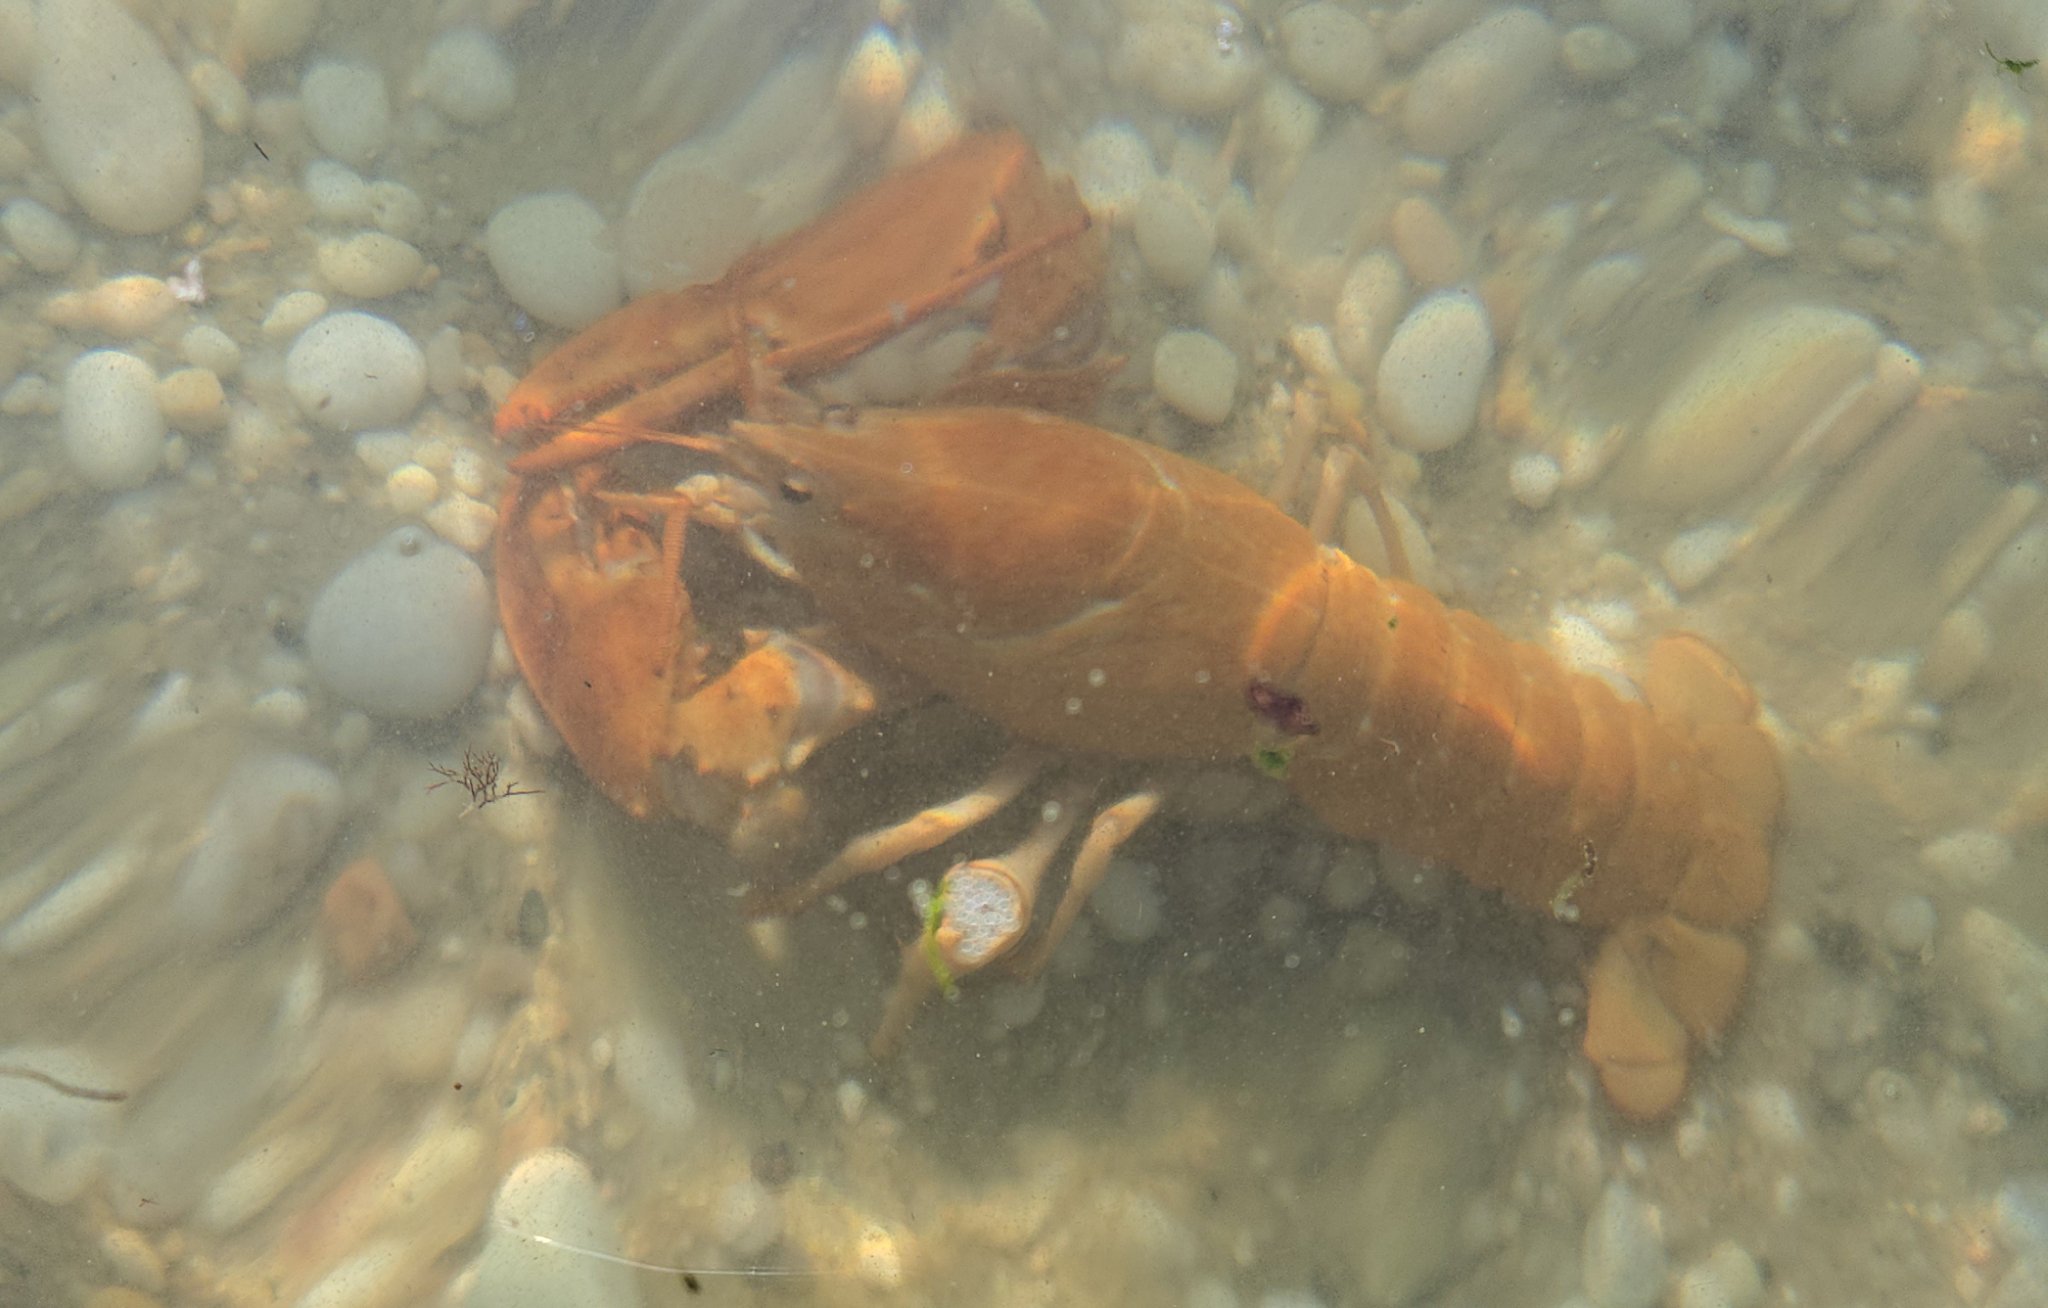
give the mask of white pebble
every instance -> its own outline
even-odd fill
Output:
[[[1362,103],[1378,82],[1383,58],[1378,37],[1364,19],[1337,4],[1316,0],[1285,13],[1278,25],[1280,40],[1290,70],[1305,89],[1323,99],[1338,103]]]
[[[1377,375],[1379,409],[1391,437],[1401,446],[1419,453],[1442,451],[1462,440],[1474,427],[1495,350],[1486,310],[1476,297],[1463,291],[1434,294],[1416,305],[1397,327],[1380,362]]]
[[[77,472],[90,484],[101,490],[130,490],[146,484],[163,462],[168,427],[158,404],[155,374],[148,364],[133,355],[111,350],[97,350],[80,356],[65,374],[60,423],[64,448]]]
[[[301,185],[313,207],[315,217],[324,222],[351,225],[367,222],[370,216],[370,186],[354,169],[334,159],[320,158],[307,163]]]
[[[1346,369],[1356,378],[1370,378],[1408,297],[1407,277],[1400,261],[1389,250],[1377,249],[1363,254],[1350,270],[1340,288],[1333,313],[1332,334],[1336,349]]]
[[[1141,943],[1156,934],[1164,920],[1163,899],[1158,888],[1155,868],[1118,858],[1113,861],[1096,892],[1089,900],[1089,909],[1097,924],[1110,939],[1125,944]]]
[[[202,59],[189,66],[187,80],[199,105],[217,131],[230,136],[243,136],[247,131],[252,104],[247,88],[233,70],[217,59]]]
[[[1922,846],[1918,860],[1924,869],[1956,887],[1979,890],[1988,888],[2006,876],[2015,863],[2015,849],[2010,838],[2000,832],[1986,828],[1965,828],[1936,837]]]
[[[1164,333],[1156,345],[1153,360],[1153,385],[1164,402],[1193,421],[1209,425],[1221,424],[1230,415],[1235,395],[1238,365],[1236,357],[1228,348],[1207,333],[1189,330],[1175,330]]]
[[[368,164],[388,145],[391,127],[390,106],[383,74],[372,66],[335,60],[322,60],[312,65],[301,80],[300,95],[306,127],[320,150],[358,168]]]
[[[438,481],[431,471],[415,463],[406,463],[392,470],[386,478],[386,497],[392,509],[401,515],[414,516],[424,513],[439,496]]]
[[[80,253],[82,241],[67,220],[40,202],[27,198],[16,198],[0,210],[0,231],[30,268],[43,275],[55,275],[70,267]]]
[[[239,934],[270,917],[297,894],[333,838],[342,816],[341,781],[322,764],[296,754],[257,754],[236,763],[197,827],[202,839],[182,867],[170,906],[178,927],[207,943]]]
[[[1234,6],[1215,0],[1163,0],[1125,30],[1123,58],[1134,80],[1161,105],[1174,112],[1202,117],[1224,114],[1244,102],[1255,84],[1262,61],[1247,22]]]
[[[1762,1275],[1754,1258],[1739,1245],[1725,1240],[1713,1248],[1702,1262],[1689,1269],[1679,1280],[1674,1298],[1674,1308],[1750,1308],[1761,1300],[1763,1292]]]
[[[1556,459],[1545,453],[1528,452],[1518,455],[1510,463],[1508,473],[1511,494],[1523,506],[1533,510],[1543,509],[1551,503],[1561,483],[1562,471]]]
[[[155,37],[112,0],[45,0],[36,7],[37,52],[33,80],[33,115],[48,161],[70,194],[93,220],[120,233],[146,235],[163,231],[189,215],[198,198],[202,181],[202,141],[199,117],[186,82],[169,63]]]
[[[458,28],[439,35],[426,50],[419,75],[427,100],[451,120],[467,126],[482,126],[506,115],[516,102],[516,78],[514,69],[498,41],[488,33],[474,28]]]
[[[1146,186],[1140,195],[1132,220],[1133,237],[1146,266],[1161,283],[1173,289],[1189,289],[1198,284],[1207,272],[1216,247],[1216,225],[1213,215],[1181,183],[1172,179],[1159,179]]]
[[[348,311],[327,314],[299,335],[286,357],[286,385],[304,413],[332,430],[345,431],[392,425],[406,418],[420,402],[425,390],[425,359],[420,347],[404,330],[388,320],[362,312]]]
[[[467,556],[416,528],[401,528],[344,567],[316,598],[306,625],[306,646],[315,675],[335,695],[371,713],[392,718],[436,718],[457,709],[479,685],[489,653],[493,619],[491,592],[483,574]]]
[[[267,340],[279,341],[297,336],[327,312],[327,298],[316,291],[302,290],[287,293],[277,299],[258,329]]]
[[[496,511],[492,506],[458,492],[450,495],[427,511],[424,516],[427,524],[435,533],[459,549],[472,554],[481,553],[489,544],[496,527]]]
[[[775,1196],[753,1177],[745,1177],[728,1184],[719,1196],[712,1217],[713,1230],[719,1240],[741,1259],[751,1260],[766,1252],[782,1235],[783,1219],[780,1205]]]
[[[1601,84],[1614,82],[1634,68],[1641,58],[1641,51],[1635,42],[1605,23],[1589,23],[1574,27],[1565,33],[1560,43],[1560,56],[1567,70],[1582,82]]]
[[[1402,127],[1410,145],[1422,154],[1452,158],[1494,136],[1511,118],[1514,111],[1548,75],[1556,55],[1556,37],[1549,20],[1531,9],[1516,6],[1487,17],[1435,50],[1414,73],[1402,109]]]
[[[387,233],[405,240],[412,240],[425,225],[427,214],[426,203],[416,191],[400,182],[385,179],[368,184],[369,214],[372,223]]]
[[[231,47],[252,65],[297,55],[303,49],[319,18],[320,0],[235,0]]]
[[[602,215],[580,196],[561,192],[522,197],[505,205],[490,220],[484,237],[488,259],[507,296],[535,319],[566,328],[580,328],[621,304],[624,294],[619,261]]]
[[[0,931],[0,957],[16,959],[64,944],[96,921],[109,908],[123,900],[140,875],[152,867],[141,845],[123,842],[103,850],[31,902]]]
[[[197,324],[188,329],[181,338],[179,349],[185,361],[193,366],[206,368],[221,378],[231,376],[240,370],[241,352],[239,344],[223,330],[210,324]]]
[[[1663,1297],[1667,1265],[1658,1213],[1639,1199],[1625,1182],[1609,1182],[1587,1223],[1582,1241],[1581,1270],[1585,1295],[1594,1308],[1649,1308]]]
[[[602,1304],[612,1308],[637,1308],[642,1301],[630,1271],[617,1260],[589,1256],[592,1250],[609,1254],[620,1248],[618,1228],[586,1164],[564,1149],[546,1149],[519,1161],[501,1185],[494,1200],[483,1249],[479,1255],[465,1308],[566,1308]]]
[[[1114,223],[1128,218],[1147,184],[1156,176],[1157,168],[1150,146],[1134,127],[1122,121],[1098,125],[1085,135],[1075,150],[1074,178],[1083,202],[1097,220]],[[2048,346],[2044,346],[2043,358],[2048,361]]]
[[[2008,1091],[2030,1097],[2048,1089],[2048,953],[2024,932],[1979,907],[1965,910],[1954,936],[1955,961],[1963,981],[1962,989],[1992,1045],[1994,1065]]]
[[[316,266],[322,279],[337,293],[362,299],[383,298],[408,290],[417,282],[425,266],[420,252],[408,243],[383,232],[360,232],[348,237],[320,242],[316,251]]]
[[[1938,625],[1923,654],[1917,673],[1917,683],[1924,694],[1937,701],[1952,699],[1973,684],[1989,655],[1993,640],[1992,629],[1982,609],[1974,604],[1964,604],[1947,613]]]
[[[1741,524],[1714,520],[1680,533],[1671,540],[1661,555],[1660,563],[1675,589],[1682,594],[1696,589],[1707,582],[1732,558],[1742,545],[1744,532]]]
[[[886,24],[872,25],[852,49],[842,70],[836,93],[839,105],[853,125],[858,139],[870,148],[884,139],[895,125],[908,95],[911,68],[900,43]]]
[[[1897,896],[1886,906],[1881,925],[1883,937],[1888,947],[1909,958],[1920,958],[1932,946],[1938,924],[1937,912],[1933,904],[1926,896],[1915,894]]]

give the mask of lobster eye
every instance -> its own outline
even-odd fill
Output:
[[[778,489],[783,499],[791,504],[806,504],[814,497],[810,487],[798,478],[786,478],[780,482]]]

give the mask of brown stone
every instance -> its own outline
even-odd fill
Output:
[[[387,976],[409,957],[417,944],[417,935],[403,903],[378,859],[363,857],[350,863],[337,874],[323,898],[321,931],[330,956],[349,981],[360,985]]]

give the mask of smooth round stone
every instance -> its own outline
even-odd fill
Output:
[[[609,1250],[619,1247],[619,1229],[589,1169],[578,1156],[561,1149],[547,1149],[526,1157],[506,1176],[493,1202],[484,1245],[477,1259],[465,1308],[574,1308],[601,1304],[613,1308],[638,1308],[642,1300],[628,1269],[615,1261],[589,1257],[588,1250]]]
[[[1432,295],[1415,306],[1397,327],[1380,362],[1377,375],[1379,409],[1391,437],[1403,447],[1421,453],[1444,451],[1472,431],[1493,358],[1494,344],[1487,312],[1475,296],[1461,290]]]
[[[1135,22],[1126,30],[1123,51],[1125,62],[1135,81],[1159,104],[1172,112],[1202,117],[1224,114],[1242,104],[1255,86],[1262,61],[1247,23],[1233,6],[1213,0],[1168,0],[1151,8],[1146,21]]]
[[[300,333],[286,357],[286,384],[297,403],[308,416],[335,431],[350,431],[394,425],[408,416],[419,403],[426,389],[424,352],[404,330],[388,320],[353,310],[326,314]]]
[[[1159,179],[1146,186],[1140,195],[1133,219],[1133,236],[1148,269],[1162,284],[1175,289],[1189,289],[1198,284],[1207,272],[1216,247],[1216,226],[1212,214],[1182,185],[1174,179]]]
[[[1886,907],[1881,924],[1882,935],[1888,947],[1907,957],[1919,957],[1932,946],[1938,924],[1937,912],[1931,900],[1922,895],[1910,894],[1897,897]]]
[[[1371,375],[1397,321],[1409,292],[1405,270],[1392,252],[1382,249],[1365,252],[1354,264],[1341,285],[1333,313],[1332,336],[1341,362],[1356,379]]]
[[[1950,611],[1939,623],[1922,656],[1916,679],[1923,693],[1938,702],[1952,699],[1972,684],[1988,659],[1995,636],[1982,608],[1967,603]]]
[[[615,234],[621,270],[630,293],[637,295],[714,280],[759,239],[762,199],[729,174],[727,166],[696,143],[687,143],[659,157],[635,185]]]
[[[361,232],[348,237],[320,242],[316,252],[316,265],[323,280],[337,293],[363,299],[384,298],[410,289],[418,280],[426,265],[419,251],[406,242],[382,232]]]
[[[416,526],[397,530],[345,566],[318,595],[307,620],[306,643],[314,674],[333,694],[374,715],[393,718],[434,718],[456,710],[480,684],[490,649],[493,617],[490,589],[480,569],[467,556]]]
[[[1084,136],[1075,150],[1072,173],[1083,201],[1096,218],[1113,223],[1127,217],[1135,208],[1146,185],[1156,176],[1157,166],[1151,148],[1142,135],[1127,122],[1115,122],[1097,125]],[[2043,357],[2048,360],[2048,349],[2044,349]]]
[[[468,126],[482,126],[507,114],[516,101],[516,76],[512,65],[498,41],[488,33],[474,28],[457,28],[441,35],[427,48],[419,75],[429,102],[454,122]]]
[[[321,0],[235,0],[231,47],[251,65],[296,55],[304,47],[318,21]]]
[[[239,761],[223,782],[197,829],[204,835],[184,863],[170,907],[183,923],[211,940],[244,933],[276,912],[299,890],[327,848],[339,826],[343,806],[341,781],[325,765],[298,754],[256,754]]]
[[[371,214],[370,186],[355,170],[337,160],[322,158],[309,162],[303,174],[302,187],[313,207],[315,216],[323,222],[358,225],[369,221]]]
[[[1335,103],[1362,102],[1378,82],[1384,58],[1378,38],[1366,20],[1337,4],[1315,0],[1286,13],[1279,22],[1280,43],[1290,70],[1303,87],[1316,96]]]
[[[1586,1225],[1582,1241],[1581,1266],[1585,1295],[1594,1308],[1650,1308],[1662,1298],[1668,1263],[1655,1213],[1622,1180],[1609,1182]]]
[[[81,251],[82,241],[67,220],[43,204],[28,198],[16,198],[0,210],[0,231],[30,268],[43,275],[55,275],[69,268]]]
[[[487,256],[508,297],[536,320],[567,328],[581,328],[621,304],[624,293],[620,267],[601,214],[580,196],[563,192],[526,196],[506,204],[491,218],[484,236]]]
[[[368,164],[388,145],[391,129],[391,110],[382,72],[367,65],[328,60],[315,63],[303,76],[300,91],[305,124],[315,143],[325,152],[358,168]]]
[[[1581,81],[1598,84],[1615,81],[1632,69],[1641,58],[1641,50],[1628,37],[1607,24],[1590,23],[1571,28],[1562,38],[1560,51],[1567,70]]]
[[[130,490],[145,484],[162,464],[167,428],[158,400],[156,375],[145,361],[121,351],[99,350],[80,356],[68,370],[64,381],[60,420],[64,449],[78,473],[94,487],[104,490]]]
[[[1223,344],[1203,331],[1176,330],[1165,333],[1156,345],[1153,361],[1153,383],[1159,395],[1169,406],[1195,422],[1215,426],[1229,417],[1234,400],[1238,367],[1236,356]]]
[[[1551,504],[1562,481],[1562,470],[1556,459],[1549,454],[1532,452],[1519,455],[1509,464],[1510,491],[1517,502],[1532,510],[1539,510]]]
[[[1685,44],[1692,35],[1695,17],[1690,0],[1601,0],[1601,8],[1608,21],[1620,30],[1649,48],[1662,51],[1675,49]]]
[[[1557,37],[1548,19],[1528,8],[1512,7],[1483,20],[1433,51],[1412,77],[1402,111],[1403,130],[1410,145],[1421,154],[1452,158],[1490,138],[1509,121],[1514,111],[1548,75],[1556,56]]]
[[[198,113],[184,78],[175,70],[152,35],[112,0],[43,0],[36,8],[37,49],[32,84],[33,115],[48,161],[69,194],[97,222],[117,232],[139,235],[161,232],[186,217],[197,202],[202,182],[202,138]]]

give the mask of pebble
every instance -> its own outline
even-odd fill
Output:
[[[1201,331],[1178,329],[1163,333],[1155,348],[1152,369],[1154,386],[1163,402],[1193,421],[1211,426],[1224,422],[1232,411],[1237,382],[1238,363],[1235,354],[1213,336]]]
[[[1142,190],[1132,217],[1133,238],[1147,267],[1161,283],[1176,290],[1196,287],[1207,272],[1216,248],[1217,234],[1213,215],[1180,181],[1166,178],[1153,181]]]
[[[103,1175],[114,1135],[124,1116],[121,1105],[66,1096],[34,1081],[0,1077],[0,1117],[8,1126],[0,1135],[0,1179],[34,1200],[51,1205],[70,1204],[95,1185]],[[122,1083],[113,1071],[97,1059],[67,1048],[0,1048],[0,1064],[31,1068],[76,1086],[119,1088]]]
[[[278,341],[297,336],[327,312],[327,298],[316,291],[302,290],[285,293],[276,300],[260,326],[260,331],[267,340]]]
[[[1560,54],[1567,71],[1585,83],[1604,84],[1616,81],[1633,69],[1641,59],[1641,51],[1635,42],[1605,23],[1589,23],[1574,27],[1565,33],[1560,43]]]
[[[1600,7],[1607,20],[1620,30],[1650,49],[1661,51],[1675,50],[1688,42],[1692,36],[1695,20],[1691,0],[1601,0]]]
[[[614,1255],[620,1243],[616,1224],[586,1164],[564,1149],[546,1149],[519,1162],[501,1184],[493,1202],[484,1247],[478,1256],[466,1308],[578,1308],[600,1304],[613,1308],[638,1308],[641,1300],[630,1271],[619,1262],[591,1254]]]
[[[479,554],[490,543],[496,527],[497,513],[493,506],[458,492],[451,494],[434,505],[423,515],[428,527],[451,545],[470,554]]]
[[[178,300],[164,279],[143,275],[129,275],[106,280],[83,292],[65,292],[51,297],[43,306],[42,317],[54,325],[73,328],[88,327],[121,339],[146,336],[163,324],[178,307]]]
[[[230,46],[252,65],[295,56],[303,49],[318,20],[321,0],[236,0]]]
[[[1527,452],[1516,456],[1510,463],[1508,472],[1510,491],[1517,502],[1532,510],[1541,510],[1552,502],[1561,484],[1562,470],[1556,459],[1547,453]]]
[[[1161,0],[1126,28],[1121,53],[1131,78],[1159,104],[1174,112],[1202,118],[1223,115],[1243,104],[1254,88],[1263,62],[1248,23],[1233,5],[1215,0]]]
[[[94,350],[78,357],[65,375],[60,413],[63,447],[77,473],[95,488],[110,491],[133,490],[148,482],[163,463],[168,429],[157,396],[157,378],[148,364],[133,355],[113,350]]]
[[[1871,377],[1882,338],[1864,316],[1833,307],[1794,303],[1769,307],[1732,321],[1704,339],[1700,352],[1653,414],[1626,457],[1626,489],[1634,496],[1661,507],[1686,509],[1720,500],[1754,480],[1850,390]]]
[[[1989,656],[1993,641],[1992,628],[1982,608],[1974,604],[1963,604],[1944,615],[1924,650],[1916,674],[1917,683],[1923,694],[1939,703],[1952,699],[1972,685]]]
[[[516,71],[497,39],[485,31],[468,27],[452,29],[436,38],[424,53],[418,79],[428,101],[452,121],[469,127],[483,126],[506,115],[517,101]]]
[[[1389,218],[1389,235],[1395,253],[1416,284],[1429,289],[1442,289],[1463,280],[1465,273],[1465,257],[1462,242],[1441,208],[1427,197],[1410,195],[1396,204]]]
[[[1402,127],[1409,144],[1421,154],[1453,158],[1494,136],[1547,76],[1556,57],[1557,37],[1548,19],[1530,9],[1516,5],[1484,19],[1432,52],[1413,75],[1402,108]]]
[[[2048,953],[2026,934],[1982,908],[1966,909],[1957,927],[1953,944],[1955,964],[1962,979],[1962,989],[1992,1043],[1994,1066],[2008,1091],[2031,1096],[2048,1089]]]
[[[1682,595],[1705,585],[1733,557],[1743,544],[1746,529],[1741,523],[1717,520],[1681,532],[1670,541],[1660,557],[1660,563],[1673,587]]]
[[[409,416],[425,394],[425,362],[422,350],[409,334],[389,320],[358,311],[327,313],[298,335],[286,357],[285,380],[294,399],[307,416],[335,431],[349,431],[394,425]]]
[[[1332,318],[1332,337],[1338,354],[1346,369],[1356,378],[1370,377],[1410,295],[1402,262],[1390,251],[1382,249],[1366,252],[1352,266],[1341,285]]]
[[[717,1238],[742,1260],[754,1260],[764,1253],[782,1237],[783,1217],[779,1201],[761,1182],[750,1176],[732,1182],[720,1193],[712,1214],[712,1226]]]
[[[324,222],[346,225],[358,225],[369,221],[371,210],[369,184],[352,168],[334,159],[318,158],[307,163],[300,185],[313,207],[315,217]]]
[[[1307,91],[1332,103],[1362,103],[1378,84],[1384,58],[1377,35],[1364,19],[1337,4],[1315,0],[1285,13],[1278,25],[1280,44],[1290,71]]]
[[[180,870],[170,906],[173,917],[201,942],[231,938],[266,920],[294,896],[335,835],[342,815],[342,786],[334,773],[318,762],[293,754],[254,754],[233,765],[199,826],[202,838]]]
[[[1935,837],[1924,844],[1919,853],[1919,862],[1922,868],[1954,886],[1969,889],[1984,889],[2003,879],[2014,865],[2016,855],[2012,840],[2003,833],[1986,828],[1965,828]]]
[[[1453,1092],[1409,1107],[1380,1130],[1355,1190],[1342,1232],[1352,1246],[1351,1260],[1357,1271],[1359,1298],[1371,1304],[1408,1304],[1419,1299],[1440,1280],[1458,1253],[1460,1225],[1467,1205],[1489,1177],[1493,1160],[1486,1132],[1473,1129],[1471,1114],[1480,1110],[1472,1095]]]
[[[362,232],[342,238],[319,242],[314,261],[321,279],[336,293],[362,299],[379,299],[411,289],[424,271],[425,262],[419,251],[408,243],[384,232]]]
[[[466,555],[412,526],[397,530],[346,565],[317,596],[306,624],[306,643],[313,672],[329,691],[367,712],[387,718],[435,718],[456,710],[482,682],[494,620],[490,589],[482,573]]]
[[[388,145],[391,131],[391,110],[383,74],[373,66],[336,60],[320,60],[308,68],[299,86],[305,126],[320,150],[358,169],[372,162]]]
[[[202,140],[199,116],[186,82],[173,67],[154,37],[113,0],[43,0],[36,12],[37,47],[31,103],[46,157],[67,191],[94,221],[123,234],[144,235],[162,232],[188,216],[198,199],[202,182]]]
[[[75,937],[109,908],[121,901],[152,864],[137,844],[123,842],[99,852],[30,904],[0,931],[0,957],[17,959],[58,946]]]
[[[216,430],[226,422],[226,396],[218,375],[208,368],[191,367],[177,370],[161,379],[156,385],[156,399],[165,419],[180,430],[194,432]]]
[[[1932,947],[1938,926],[1938,916],[1934,904],[1926,896],[1915,894],[1897,896],[1887,906],[1882,917],[1881,930],[1886,945],[1894,951],[1909,958],[1921,958]]]
[[[619,261],[602,214],[578,195],[562,192],[525,196],[502,207],[491,219],[484,234],[487,257],[506,295],[533,318],[557,326],[579,329],[618,306],[625,296]]]
[[[857,139],[870,148],[884,140],[894,128],[907,96],[913,69],[893,31],[879,23],[870,27],[853,47],[841,72],[836,94],[838,104],[852,122]]]
[[[1454,291],[1435,294],[1418,303],[1397,326],[1377,370],[1378,406],[1390,436],[1397,444],[1417,453],[1441,452],[1464,438],[1474,427],[1494,356],[1494,342],[1485,307],[1469,292]]]
[[[1090,898],[1088,907],[1097,924],[1111,940],[1125,944],[1140,944],[1157,933],[1164,921],[1164,900],[1158,887],[1156,871],[1152,866],[1118,858],[1112,862],[1096,892]]]
[[[187,79],[198,104],[217,131],[229,136],[241,136],[247,133],[252,104],[247,88],[233,70],[219,60],[203,58],[189,65]]]
[[[334,878],[323,897],[320,925],[328,955],[351,982],[360,985],[379,980],[396,970],[413,953],[418,937],[407,911],[380,860],[361,857],[349,863]]]
[[[1581,1251],[1582,1284],[1592,1308],[1651,1308],[1664,1297],[1667,1266],[1659,1215],[1623,1181],[1609,1181],[1585,1227]]]
[[[1762,1299],[1764,1287],[1761,1272],[1754,1258],[1740,1246],[1728,1240],[1716,1245],[1701,1262],[1688,1269],[1678,1280],[1673,1298],[1673,1308],[1751,1308]]]
[[[36,200],[23,197],[9,201],[0,212],[0,231],[31,269],[47,276],[62,273],[76,261],[83,243],[67,219]]]
[[[427,511],[438,499],[440,490],[438,480],[432,471],[417,463],[407,462],[392,468],[386,476],[385,489],[387,500],[394,511],[404,516],[417,516]]]
[[[1083,201],[1097,220],[1113,223],[1125,220],[1134,211],[1140,195],[1158,172],[1151,148],[1140,133],[1128,123],[1119,121],[1096,125],[1082,139],[1074,151],[1074,180]]]

